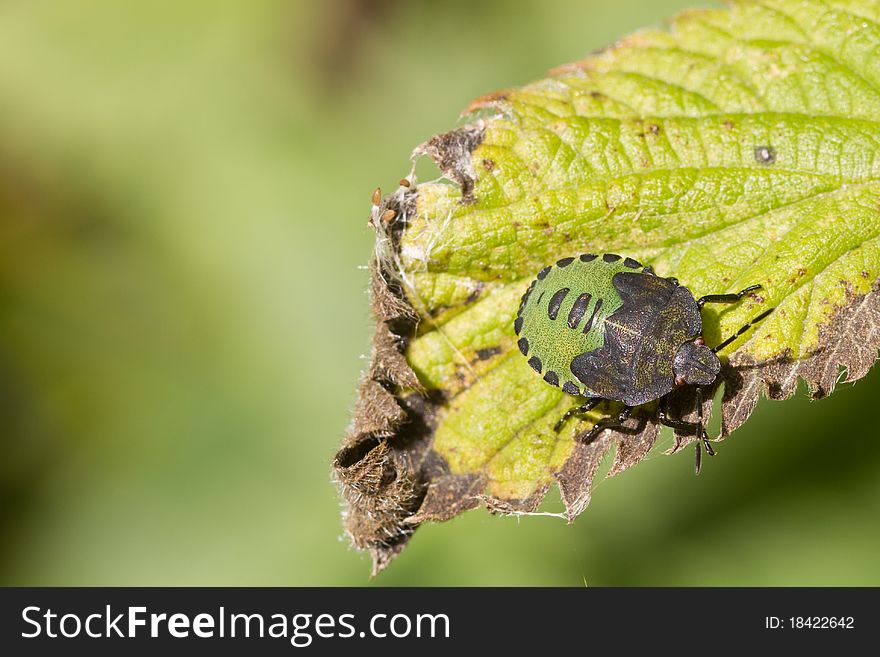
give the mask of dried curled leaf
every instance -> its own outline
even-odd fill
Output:
[[[512,324],[520,297],[537,269],[564,256],[582,252],[620,252],[652,265],[660,276],[676,276],[698,296],[762,284],[759,295],[739,305],[704,309],[704,334],[715,345],[767,306],[777,308],[762,324],[725,349],[722,437],[744,423],[762,391],[774,400],[791,396],[800,377],[818,398],[831,393],[845,366],[847,381],[864,376],[880,348],[880,157],[880,4],[875,2],[766,0],[737,2],[728,9],[687,12],[673,20],[669,31],[643,31],[588,59],[556,69],[550,78],[478,99],[466,111],[464,127],[431,139],[414,153],[434,159],[447,180],[402,187],[373,208],[378,244],[373,273],[373,298],[377,329],[371,368],[364,378],[354,425],[334,465],[347,506],[346,524],[355,546],[371,550],[378,571],[401,549],[419,522],[446,519],[481,504],[500,512],[533,512],[553,483],[559,486],[569,520],[587,506],[594,475],[606,450],[616,447],[611,476],[641,461],[655,443],[659,428],[652,421],[637,436],[608,431],[589,446],[575,440],[591,423],[570,423],[558,434],[552,426],[577,400],[542,382],[516,350]],[[676,406],[692,416],[686,398]],[[694,438],[681,436],[676,450]]]

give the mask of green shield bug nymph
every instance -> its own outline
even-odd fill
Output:
[[[697,432],[695,471],[700,471],[702,444],[710,456],[714,454],[703,423],[701,388],[715,383],[721,366],[717,353],[773,310],[769,308],[712,349],[703,341],[700,309],[707,303],[734,303],[762,286],[754,284],[736,293],[707,295],[698,299],[675,279],[661,277],[635,260],[612,254],[587,254],[562,259],[540,271],[523,296],[514,325],[520,351],[548,384],[560,387],[566,393],[587,398],[586,403],[568,411],[555,426],[557,432],[571,416],[586,413],[605,399],[622,403],[625,407],[619,415],[603,420],[580,438],[585,443],[591,442],[605,429],[621,428],[637,406],[659,400],[658,421],[681,431]],[[687,385],[696,386],[699,422],[689,422],[668,416],[668,398],[674,388]]]

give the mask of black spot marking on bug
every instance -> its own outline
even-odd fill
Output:
[[[528,363],[536,372],[541,373],[542,367],[542,361],[536,356],[534,356],[529,359]]]
[[[589,332],[592,327],[594,321],[602,305],[603,299],[598,299],[594,307],[593,312],[585,325],[583,332],[585,335]]]
[[[642,267],[641,263],[631,258],[627,257],[624,261],[624,266],[635,269]]]
[[[521,313],[525,306],[533,290],[535,285],[535,280],[531,284],[524,294],[521,300],[519,308],[519,313]]]
[[[620,260],[621,256],[616,254],[604,254],[602,257],[603,261],[607,263],[612,263],[617,261]]]
[[[514,323],[515,332],[518,336],[519,335],[522,329],[523,323],[523,318],[521,317],[517,317]]]
[[[543,377],[546,382],[554,386],[559,386],[559,381],[557,373],[549,369]]]
[[[521,352],[524,356],[528,355],[529,349],[529,343],[527,339],[523,337],[518,340],[518,346]]]
[[[542,291],[537,300],[535,305],[538,306],[539,306],[542,300],[545,293],[545,291]]]
[[[774,148],[768,145],[759,145],[754,148],[754,157],[757,162],[764,165],[770,165],[776,162],[776,152]]]
[[[492,346],[494,347],[482,348],[476,350],[475,354],[478,360],[483,361],[487,360],[491,358],[496,355],[500,354],[502,351],[501,347],[497,346]]]
[[[583,262],[589,262],[596,259],[598,255],[592,254],[582,254],[579,259]]]
[[[561,268],[569,265],[574,261],[574,257],[568,257],[558,260],[556,264],[556,265]]]
[[[581,392],[579,388],[574,384],[570,382],[565,382],[562,387],[563,391],[571,395],[580,396]]]
[[[548,305],[548,318],[551,320],[556,320],[561,305],[567,295],[570,291],[570,288],[561,288],[554,293]]]
[[[591,293],[581,293],[575,301],[569,314],[567,322],[570,329],[576,329],[582,318],[592,298]]]
[[[539,272],[538,271],[537,278],[539,280],[543,280],[547,275],[550,271],[552,267],[548,266],[544,268]]]

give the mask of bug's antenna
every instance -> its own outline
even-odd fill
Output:
[[[776,307],[767,310],[762,313],[743,326],[735,333],[719,344],[712,349],[712,353],[717,353],[730,344],[754,325],[769,315]]]

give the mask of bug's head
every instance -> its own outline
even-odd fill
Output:
[[[717,377],[720,370],[720,361],[713,351],[704,344],[702,338],[698,338],[694,341],[683,343],[676,353],[673,362],[676,385],[711,385]]]

